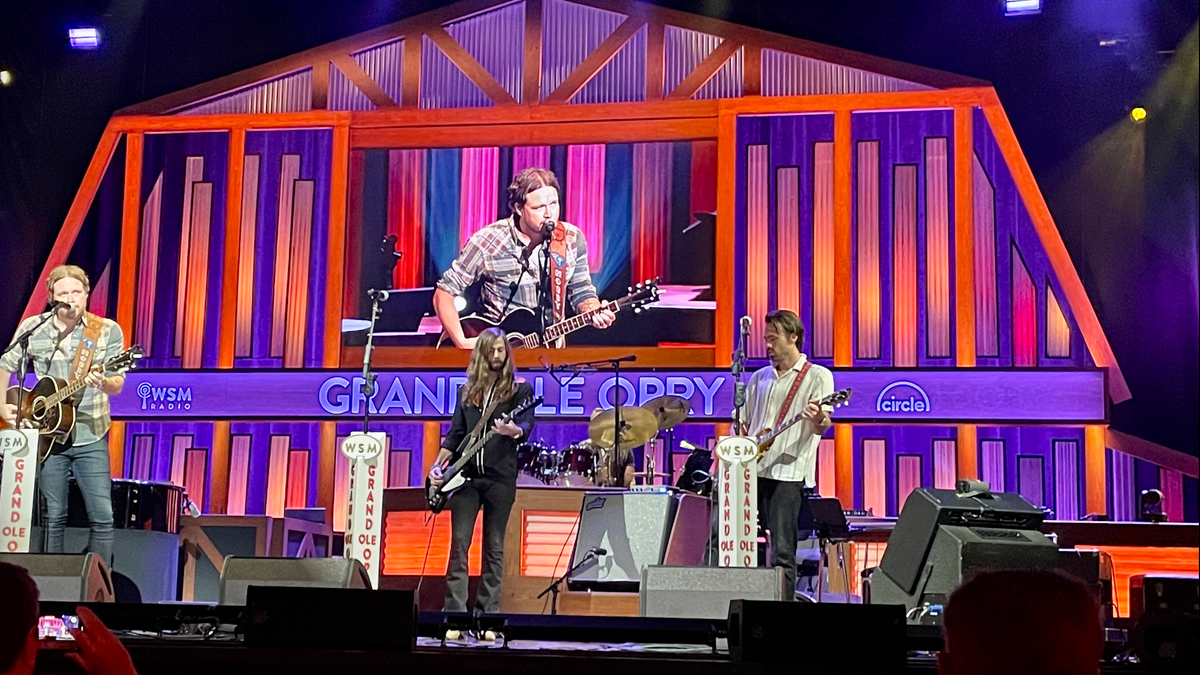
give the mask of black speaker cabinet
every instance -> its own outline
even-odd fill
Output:
[[[26,569],[38,586],[40,601],[85,602],[114,602],[114,592],[109,568],[96,553],[69,554],[18,553],[14,554],[0,554],[0,561]]]
[[[728,640],[730,657],[735,662],[784,664],[839,667],[839,672],[858,671],[876,673],[900,672],[906,664],[906,628],[904,608],[898,606],[780,601],[732,600],[728,615]]]
[[[246,606],[242,627],[247,645],[253,647],[284,648],[309,648],[380,651],[411,651],[415,643],[416,614],[412,591],[378,591],[362,589],[261,586],[252,586],[247,589]]]
[[[219,584],[219,605],[246,605],[249,587],[289,587],[351,589],[372,589],[369,576],[359,561],[351,559],[317,558],[245,558],[230,556],[225,558]]]

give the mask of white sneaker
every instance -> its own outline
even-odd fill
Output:
[[[492,630],[484,630],[474,634],[477,642],[480,643],[495,643],[497,639],[497,633]]]
[[[464,637],[462,632],[458,630],[451,629],[446,631],[445,638],[445,642],[460,642],[464,640]]]

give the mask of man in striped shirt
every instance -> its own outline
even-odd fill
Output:
[[[470,237],[460,254],[439,280],[433,299],[434,309],[450,339],[460,349],[473,349],[476,340],[465,335],[454,301],[473,284],[481,280],[479,315],[497,324],[515,309],[525,308],[537,315],[541,311],[547,326],[566,316],[566,306],[555,306],[553,294],[548,292],[549,283],[543,285],[542,269],[560,265],[565,278],[565,292],[557,300],[580,314],[599,308],[601,304],[592,281],[587,259],[587,244],[581,231],[573,225],[559,221],[559,184],[553,173],[545,168],[529,168],[519,173],[508,188],[508,201],[513,215],[486,226]],[[593,326],[603,329],[611,325],[616,316],[609,309],[593,315]],[[549,264],[544,265],[547,247],[542,245],[549,237],[552,241]],[[564,252],[559,261],[554,251],[556,242]]]
[[[28,353],[36,376],[71,380],[73,363],[82,343],[91,343],[87,330],[98,321],[99,335],[93,346],[92,368],[84,377],[88,386],[75,396],[76,421],[72,446],[46,459],[41,470],[40,485],[47,507],[47,553],[63,552],[68,500],[68,474],[73,474],[84,500],[90,525],[88,551],[96,553],[111,566],[114,540],[110,465],[107,434],[111,425],[109,397],[121,393],[125,375],[106,375],[99,366],[124,349],[124,338],[119,324],[86,311],[90,285],[85,271],[75,265],[61,265],[52,270],[46,282],[51,300],[60,303],[52,318],[30,337]],[[19,351],[13,349],[0,360],[0,381],[7,385],[20,365]],[[0,403],[0,413],[10,423],[15,420],[16,410],[12,404]],[[18,329],[19,334],[34,325],[43,317],[35,316],[25,320]]]

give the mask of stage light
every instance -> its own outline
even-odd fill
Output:
[[[7,70],[0,70],[0,86],[9,86],[13,81],[13,75],[11,71]]]
[[[1042,10],[1042,0],[1004,0],[1004,10],[1006,16],[1016,16],[1036,14],[1040,14]]]
[[[456,296],[454,299],[454,306],[456,310],[460,313],[466,309],[467,305],[467,299],[463,296]]]
[[[1130,112],[1130,117],[1133,122],[1138,123],[1143,122],[1147,116],[1147,110],[1143,107],[1139,106],[1133,108]]]
[[[75,49],[92,50],[96,49],[100,46],[101,38],[100,31],[94,27],[81,27],[68,29],[68,34],[71,47]]]

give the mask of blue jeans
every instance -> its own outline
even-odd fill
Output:
[[[103,438],[90,444],[72,447],[59,454],[51,455],[44,463],[40,474],[41,490],[47,502],[47,534],[46,553],[62,553],[64,546],[64,537],[68,514],[68,473],[73,474],[84,500],[90,525],[88,551],[96,553],[111,567],[114,541],[113,525],[114,521],[111,497],[112,484],[107,439]]]

